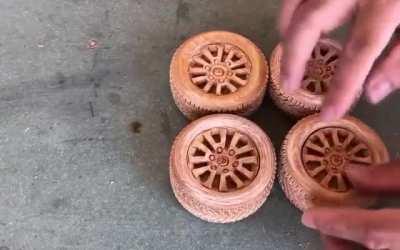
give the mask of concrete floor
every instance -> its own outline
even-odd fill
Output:
[[[252,39],[268,55],[279,39],[274,28],[277,13],[278,0],[218,0],[145,0],[15,0],[0,2],[0,139],[0,250],[29,249],[318,249],[320,245],[317,234],[302,227],[299,221],[300,213],[288,203],[279,187],[275,185],[269,200],[256,214],[241,222],[228,225],[209,224],[189,215],[176,201],[170,188],[168,174],[168,159],[170,146],[174,137],[187,122],[175,107],[169,91],[168,74],[169,61],[175,47],[190,35],[210,29],[225,29],[241,33]],[[400,147],[399,110],[392,107],[400,103],[392,97],[379,107],[360,104],[354,113],[379,132],[396,158]],[[261,110],[252,117],[271,136],[277,148],[293,123],[266,99]],[[97,48],[89,49],[86,44],[92,39],[97,42]]]

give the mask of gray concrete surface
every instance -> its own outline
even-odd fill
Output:
[[[274,26],[277,13],[278,0],[218,0],[91,0],[1,0],[0,5],[0,250],[30,249],[318,249],[320,245],[317,234],[302,227],[299,221],[300,213],[287,202],[277,184],[267,203],[253,216],[241,222],[229,225],[218,225],[206,223],[188,214],[174,199],[169,183],[167,167],[170,144],[177,133],[187,123],[173,104],[168,85],[168,67],[172,52],[179,43],[192,34],[211,29],[226,29],[246,35],[259,45],[268,56],[278,39]],[[400,142],[398,100],[392,97],[379,107],[360,104],[354,113],[378,131],[390,148],[393,156],[397,157]],[[252,117],[271,136],[277,148],[292,122],[266,99],[261,110]],[[98,41],[98,47],[93,49],[86,48],[90,39]]]

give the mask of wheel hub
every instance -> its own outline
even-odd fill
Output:
[[[188,164],[190,167],[193,175],[198,181],[202,185],[208,188],[221,192],[231,192],[242,188],[250,184],[258,173],[259,165],[259,156],[258,151],[253,142],[248,136],[234,129],[228,128],[216,128],[201,133],[194,139],[189,148],[188,155]]]
[[[212,70],[212,74],[214,77],[224,79],[223,77],[225,77],[226,73],[227,70],[225,66],[219,65],[215,66]]]
[[[226,44],[210,44],[202,48],[199,53],[193,56],[189,68],[189,74],[193,83],[202,90],[207,93],[219,95],[226,95],[238,91],[238,89],[246,85],[248,81],[251,70],[251,66],[250,61],[243,51],[234,45]]]
[[[373,163],[371,152],[367,145],[356,137],[354,133],[346,129],[329,127],[318,130],[311,134],[304,144],[302,150],[302,161],[308,175],[322,186],[330,190],[338,192],[346,192],[351,188],[344,171],[347,164],[360,164],[369,165]]]

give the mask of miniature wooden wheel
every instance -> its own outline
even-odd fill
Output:
[[[272,188],[276,169],[276,161],[273,147],[268,137],[257,125],[246,119],[233,115],[222,114],[206,116],[186,126],[177,137],[172,148],[170,158],[170,177],[172,188],[176,197],[183,207],[199,218],[212,222],[225,223],[232,222],[243,219],[256,211],[266,200]]]
[[[345,205],[368,206],[375,202],[374,198],[362,196],[354,191],[346,176],[344,169],[349,164],[367,168],[369,165],[385,163],[390,159],[386,148],[379,136],[371,129],[360,121],[350,116],[334,122],[322,122],[317,114],[305,118],[297,123],[288,134],[282,147],[281,153],[282,165],[279,177],[283,190],[290,201],[301,210],[305,210],[315,206],[338,206]]]
[[[247,115],[253,112],[261,103],[265,93],[266,86],[268,79],[268,66],[264,56],[257,46],[246,38],[240,35],[224,31],[215,31],[199,34],[185,41],[176,51],[171,62],[170,71],[170,85],[175,102],[184,115],[190,119],[194,119],[208,114],[217,113],[231,113],[243,115]]]
[[[271,81],[270,94],[276,104],[282,109],[288,113],[298,117],[300,117],[315,113],[319,111],[323,100],[323,96],[327,91],[335,71],[336,67],[341,51],[341,46],[333,40],[329,39],[321,39],[316,45],[308,62],[302,82],[302,88],[291,94],[285,93],[281,86],[280,73],[282,53],[282,46],[279,44],[272,53],[271,60]]]
[[[258,173],[259,166],[258,157],[258,152],[254,144],[249,137],[233,129],[221,128],[216,128],[204,132],[197,136],[189,148],[189,163],[192,169],[192,173],[197,180],[205,187],[222,192],[228,192],[237,190],[242,188],[248,186]]]

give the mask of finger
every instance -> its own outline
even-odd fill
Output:
[[[322,243],[323,241],[324,250],[348,250],[361,249],[360,246],[353,242],[325,235],[321,235]]]
[[[350,165],[345,168],[345,170],[347,177],[352,184],[356,190],[366,193],[393,194],[400,194],[400,161],[396,161],[378,166],[373,166],[369,167]]]
[[[322,118],[327,121],[337,119],[343,116],[350,108],[362,89],[362,86],[374,63],[390,40],[393,33],[399,22],[400,0],[395,4],[392,0],[390,5],[386,0],[384,6],[381,1],[365,1],[363,6],[359,10],[355,23],[352,28],[353,30],[349,40],[345,46],[341,56],[339,65],[333,80],[330,90],[327,95],[321,113]]]
[[[376,104],[378,103],[400,86],[400,76],[399,72],[400,66],[400,41],[395,46],[391,48],[388,54],[376,67],[370,76],[367,82],[366,91],[366,95],[371,103]]]
[[[283,88],[288,92],[292,92],[301,86],[301,81],[303,77],[307,61],[310,57],[313,49],[317,43],[321,35],[339,26],[350,15],[354,5],[354,0],[344,1],[326,1],[310,0],[301,4],[294,13],[286,34],[283,44],[282,73],[281,75]]]
[[[341,208],[336,209],[326,208],[315,208],[303,213],[302,222],[305,226],[318,230],[323,234],[359,243],[368,248],[373,249],[397,249],[398,245],[398,238],[400,235],[400,210],[388,209],[375,211],[351,208]]]
[[[282,3],[280,11],[279,20],[279,30],[282,37],[284,37],[287,31],[289,25],[291,21],[293,14],[298,6],[304,1],[302,0],[283,0]]]

